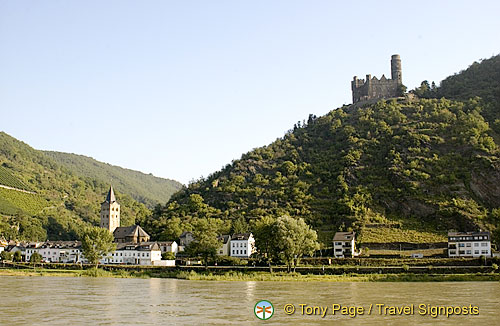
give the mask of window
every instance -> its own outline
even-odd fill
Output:
[[[475,242],[474,245],[474,247],[478,247],[479,245],[479,243]]]
[[[146,256],[149,257],[149,253],[146,253]]]
[[[246,255],[247,254],[247,250],[244,250],[244,254]]]
[[[466,252],[467,254],[471,254],[471,250],[467,250]]]
[[[482,250],[481,253],[484,254],[488,254],[488,250]]]
[[[466,246],[467,247],[471,247],[471,243],[467,243]]]
[[[481,245],[482,247],[486,247],[487,245],[487,243],[486,242],[482,242]]]
[[[459,246],[460,247],[465,247],[465,244],[464,243],[460,243]]]
[[[475,250],[474,253],[475,254],[479,254],[479,250]]]
[[[235,250],[233,248],[232,252],[233,256],[235,254]]]

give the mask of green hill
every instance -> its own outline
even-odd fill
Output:
[[[171,195],[182,188],[182,184],[176,181],[157,177],[132,170],[123,168],[100,162],[92,158],[80,155],[66,153],[45,151],[44,153],[58,163],[69,170],[76,175],[83,177],[91,178],[104,181],[113,184],[114,188],[118,191],[129,195],[136,200],[144,204],[150,208],[152,208],[159,203],[166,203]]]
[[[494,230],[498,227],[500,218],[500,167],[497,134],[485,120],[484,112],[493,112],[491,98],[483,100],[474,98],[478,87],[457,100],[435,99],[407,100],[403,101],[389,100],[359,107],[345,106],[318,118],[311,114],[306,124],[297,125],[284,136],[267,146],[255,149],[204,179],[199,180],[177,194],[160,210],[156,211],[147,228],[154,236],[158,225],[166,225],[167,221],[175,216],[187,221],[194,217],[215,216],[233,220],[238,218],[255,219],[265,215],[279,216],[285,214],[304,218],[320,232],[320,236],[327,245],[333,232],[352,228],[360,234],[362,242],[434,242],[445,241],[446,232],[451,229],[463,231],[481,229]],[[482,65],[488,65],[490,60],[477,64],[478,74],[489,74],[489,69],[482,69]],[[484,88],[495,87],[495,83],[487,83],[480,87],[481,95],[486,94]],[[452,78],[462,78],[466,71]],[[443,92],[449,82],[443,82]],[[494,89],[487,93],[495,94]]]
[[[0,184],[6,186],[23,190],[28,190],[33,193],[11,190],[0,187],[0,235],[8,239],[41,240],[48,238],[52,240],[70,240],[75,239],[82,228],[86,224],[98,225],[100,204],[103,200],[109,188],[109,182],[91,178],[82,177],[73,173],[42,152],[35,149],[0,131]],[[136,201],[128,195],[123,193],[116,193],[122,206],[121,214],[123,226],[141,222],[151,213],[143,204]]]

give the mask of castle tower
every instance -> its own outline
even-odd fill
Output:
[[[391,79],[397,81],[400,86],[402,83],[402,73],[401,60],[399,54],[395,54],[391,56]]]
[[[120,206],[116,200],[115,194],[112,185],[105,200],[101,205],[100,220],[100,227],[108,229],[112,234],[116,228],[120,226]]]

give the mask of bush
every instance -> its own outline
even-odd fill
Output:
[[[217,263],[222,266],[244,266],[248,265],[248,260],[240,258],[227,256],[220,256],[218,257],[217,258]]]
[[[30,262],[33,263],[40,263],[42,261],[43,257],[38,253],[36,252],[32,254],[30,258]]]
[[[175,260],[176,256],[175,257],[175,253],[171,252],[164,252],[166,253],[162,253],[162,260]]]
[[[22,260],[22,255],[20,251],[16,251],[13,256],[12,259],[15,262],[21,262]]]
[[[12,253],[10,252],[3,251],[0,253],[0,257],[2,261],[8,261],[12,260]]]

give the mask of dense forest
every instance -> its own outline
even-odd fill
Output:
[[[145,174],[141,172],[123,168],[98,161],[92,158],[81,155],[49,151],[44,151],[45,154],[76,175],[89,178],[100,180],[111,183],[116,190],[129,195],[136,200],[144,204],[151,209],[159,203],[164,204],[176,192],[182,188],[182,184],[173,180],[156,177],[150,174]]]
[[[100,204],[104,199],[110,185],[108,179],[99,179],[100,175],[92,176],[82,176],[66,168],[41,151],[36,150],[24,143],[0,131],[0,185],[11,187],[25,192],[13,190],[0,187],[0,236],[9,239],[34,240],[75,240],[85,224],[99,225],[99,216]],[[143,222],[151,213],[147,207],[124,192],[117,191],[117,196],[121,206],[121,218],[122,226],[130,225]],[[172,189],[166,189],[165,201],[168,200],[168,193]],[[142,196],[139,190],[136,195]],[[144,194],[145,199],[149,194]]]
[[[498,56],[472,65],[466,70],[444,80],[441,87],[431,86],[425,82],[412,93],[419,95],[398,101],[393,99],[359,107],[344,106],[318,118],[311,114],[306,121],[297,123],[286,135],[267,146],[250,151],[221,170],[193,183],[173,196],[167,204],[154,210],[154,215],[146,222],[146,229],[155,236],[161,237],[164,230],[182,223],[182,228],[189,228],[190,221],[197,218],[214,217],[245,223],[267,216],[290,216],[303,218],[317,230],[324,243],[328,243],[334,231],[352,229],[360,233],[362,242],[385,242],[396,241],[423,242],[444,241],[447,230],[468,231],[482,229],[497,230],[500,219],[500,162],[498,158],[498,133],[495,128],[500,114],[498,108],[500,61]]]

